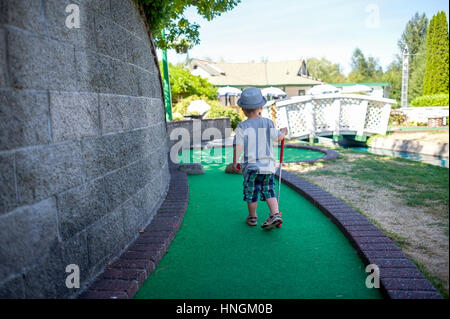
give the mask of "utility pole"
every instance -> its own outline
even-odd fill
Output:
[[[167,50],[163,48],[162,53],[163,62],[162,60],[163,71],[163,87],[165,104],[166,112],[166,118],[168,121],[172,121],[172,105],[171,94],[169,76],[169,70],[167,56]],[[162,37],[165,38],[165,32],[163,28],[162,33]]]
[[[403,53],[402,75],[402,79],[401,100],[401,107],[404,108],[408,107],[408,88],[409,68],[409,51],[407,46],[405,46]]]

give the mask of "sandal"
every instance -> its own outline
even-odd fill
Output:
[[[263,228],[268,230],[279,226],[283,222],[281,218],[281,214],[280,213],[276,213],[278,214],[269,215],[269,218],[260,226]]]
[[[257,216],[248,216],[246,220],[246,223],[250,226],[256,226],[257,224]]]

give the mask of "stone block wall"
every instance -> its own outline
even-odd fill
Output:
[[[168,146],[160,78],[151,37],[140,11],[133,0],[0,0],[0,298],[61,298],[74,297],[112,260],[136,237],[140,229],[149,223],[166,194],[169,181],[169,174],[167,158]],[[81,289],[66,288],[66,267],[69,263],[80,266]],[[68,15],[65,8],[70,4],[78,4],[80,15],[80,28],[67,29],[65,22]]]

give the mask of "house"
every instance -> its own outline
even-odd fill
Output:
[[[307,69],[306,60],[300,59],[296,60],[272,62],[273,61],[253,62],[241,63],[215,62],[198,59],[192,59],[189,64],[188,67],[192,74],[201,76],[208,79],[214,86],[221,87],[229,86],[241,89],[252,86],[261,88],[270,87],[277,87],[284,91],[288,97],[302,95],[304,95],[308,89],[315,85],[322,84],[320,80],[312,78],[309,74]]]

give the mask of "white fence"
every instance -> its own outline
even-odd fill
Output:
[[[427,123],[428,118],[444,118],[444,126],[445,124],[445,117],[449,116],[449,106],[444,106],[442,107],[416,107],[400,108],[399,111],[403,112],[406,116],[408,122],[423,123]]]
[[[349,94],[323,94],[325,95],[304,96],[278,102],[273,105],[266,105],[263,109],[263,116],[272,119],[278,128],[287,127],[289,132],[289,138],[312,138],[317,136],[340,135],[347,135],[366,136],[374,134],[386,134],[391,106],[396,101],[394,100],[363,95]]]

